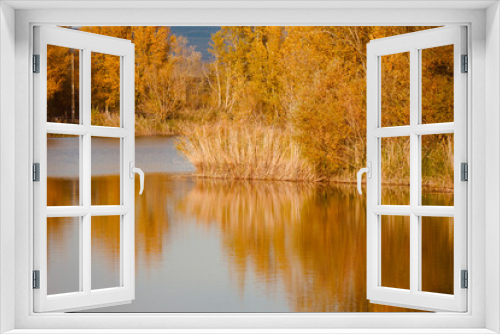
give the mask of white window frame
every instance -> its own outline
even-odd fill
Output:
[[[42,1],[30,2],[4,1],[0,6],[0,71],[0,150],[0,182],[4,182],[0,190],[0,246],[0,290],[2,294],[0,306],[0,320],[4,320],[0,330],[16,329],[13,333],[37,333],[36,329],[64,329],[64,334],[79,329],[87,329],[91,332],[106,332],[98,329],[133,328],[129,333],[145,333],[146,329],[177,328],[196,328],[200,329],[217,328],[265,328],[292,332],[294,327],[319,332],[333,332],[337,329],[358,328],[360,332],[389,332],[388,328],[399,328],[391,332],[410,332],[409,328],[419,328],[423,332],[456,332],[460,327],[468,333],[500,332],[500,230],[498,224],[500,217],[500,176],[498,170],[500,159],[499,111],[500,103],[500,12],[496,1],[431,2],[399,1],[396,9],[390,9],[394,2],[370,1],[370,7],[364,2],[337,1],[328,4],[315,2],[284,2],[225,4],[214,1],[203,2],[204,9],[200,3],[116,2],[48,2]],[[469,69],[468,123],[470,164],[470,177],[468,193],[468,233],[471,241],[468,247],[469,288],[468,293],[468,313],[406,314],[330,313],[290,314],[179,314],[34,314],[31,285],[32,253],[32,186],[30,175],[33,152],[32,141],[32,77],[30,71],[32,48],[32,26],[38,24],[85,25],[371,25],[429,25],[464,24],[469,27]],[[8,209],[10,191],[15,193],[15,213]],[[9,136],[8,125],[15,127],[15,146]],[[36,6],[40,9],[13,10],[9,5],[28,8]],[[120,6],[151,8],[142,10],[118,8]],[[15,99],[7,94],[13,91],[12,84],[15,78]],[[15,291],[10,293],[8,284],[15,283]],[[15,183],[9,180],[15,167]],[[15,120],[11,115],[15,106]],[[15,165],[7,162],[15,158]],[[15,63],[15,76],[12,68]]]
[[[467,238],[466,234],[467,222],[467,182],[461,181],[460,168],[461,163],[467,163],[467,134],[466,127],[467,105],[467,78],[470,73],[462,73],[461,56],[467,54],[466,26],[448,26],[374,40],[367,44],[367,161],[371,176],[367,180],[367,298],[373,303],[408,307],[426,310],[443,310],[464,312],[467,308],[467,290],[461,287],[461,270],[467,270]],[[421,103],[426,88],[422,86],[422,68],[421,64],[422,50],[448,45],[453,45],[454,73],[454,117],[452,122],[446,123],[422,124]],[[454,217],[453,277],[453,294],[434,293],[422,291],[422,217],[439,217]],[[454,206],[423,206],[421,202],[422,194],[421,135],[454,134]],[[400,54],[409,52],[410,91],[409,124],[402,126],[383,126],[382,121],[381,95],[382,85],[381,76],[382,56]],[[409,290],[382,286],[381,232],[382,216],[408,216],[409,230]],[[408,138],[410,142],[409,158],[410,168],[409,202],[405,205],[388,205],[381,202],[382,186],[382,163],[381,158],[382,140],[389,137]]]
[[[34,52],[40,56],[39,73],[33,76],[34,90],[34,148],[34,162],[39,163],[40,182],[33,183],[34,217],[34,269],[39,271],[39,288],[34,290],[34,311],[39,312],[66,310],[79,310],[106,305],[115,305],[129,302],[135,298],[135,180],[129,176],[135,160],[135,50],[132,41],[56,27],[36,26],[34,30]],[[47,45],[53,45],[80,50],[80,85],[83,96],[81,103],[79,124],[47,122]],[[78,219],[79,229],[79,291],[75,292],[48,295],[47,240],[47,226],[46,222],[48,217],[73,217]],[[73,206],[47,206],[47,134],[60,134],[75,135],[79,137],[80,204]],[[91,58],[93,52],[117,56],[120,62],[119,78],[120,86],[120,127],[95,126],[91,125]],[[91,279],[91,229],[93,216],[119,216],[120,224],[120,259],[119,286],[93,290]],[[116,205],[91,205],[91,168],[92,138],[103,137],[119,139],[120,190],[120,203]]]

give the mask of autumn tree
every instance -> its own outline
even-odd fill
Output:
[[[279,131],[299,145],[302,158],[312,165],[319,179],[346,181],[353,180],[355,171],[366,164],[366,45],[372,40],[432,28],[428,27],[310,27],[236,26],[222,28],[212,36],[209,51],[213,58],[205,63],[200,54],[184,37],[173,35],[169,27],[80,27],[83,31],[132,40],[135,45],[136,114],[148,124],[188,121],[191,127],[202,121],[224,120],[225,124],[239,128],[251,126]],[[453,49],[449,46],[421,50],[422,84],[427,88],[422,93],[422,123],[453,122]],[[409,53],[381,57],[381,90],[382,126],[409,125]],[[78,76],[78,54],[55,48],[48,50],[48,100],[49,112],[56,120],[71,119],[75,113],[72,105],[79,97],[69,98],[79,83],[72,76]],[[96,114],[116,114],[120,105],[120,59],[114,56],[92,53],[92,106]],[[445,152],[436,155],[434,151],[422,153],[440,162],[424,163],[431,170],[450,168],[452,140],[439,138],[428,144],[431,149],[442,147]],[[198,115],[212,115],[207,119]],[[396,166],[387,166],[386,171]]]
[[[220,31],[212,36],[211,52],[215,59],[210,66],[209,83],[212,90],[213,107],[219,108],[228,113],[230,118],[241,119],[257,119],[272,123],[283,116],[281,112],[279,78],[281,74],[281,59],[279,50],[283,40],[283,27],[223,27]]]
[[[132,27],[116,27],[94,26],[92,27],[80,27],[82,31],[131,40],[135,47],[135,88],[136,113],[148,118],[163,119],[172,118],[176,112],[201,99],[198,93],[193,97],[193,92],[202,92],[204,88],[194,87],[202,84],[201,55],[192,47],[188,47],[186,39],[172,34],[169,27],[160,26]],[[120,104],[120,58],[115,56],[97,53],[93,53],[91,62],[92,70],[92,107],[98,113],[118,112]]]
[[[234,120],[252,121],[282,128],[292,133],[301,146],[304,157],[314,165],[318,173],[325,179],[339,178],[353,179],[354,172],[365,164],[366,140],[366,46],[370,40],[432,28],[428,27],[222,27],[220,31],[212,36],[211,53],[215,57],[209,68],[208,82],[211,88],[212,106],[220,111],[221,115]],[[382,126],[409,124],[409,54],[398,54],[382,59]],[[452,90],[452,52],[431,49],[425,50],[430,56],[422,61],[428,70],[422,81],[431,89],[423,95],[423,110],[433,109],[423,116],[423,121],[433,122],[448,118],[453,113]]]
[[[47,120],[53,122],[63,122],[78,123],[79,117],[79,50],[76,50],[58,46],[48,45],[47,50]]]

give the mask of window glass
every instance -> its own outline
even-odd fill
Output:
[[[105,288],[118,287],[122,284],[120,282],[121,268],[120,264],[121,252],[121,216],[93,216],[91,221],[92,227],[92,240],[91,244],[92,250],[91,264],[92,274],[91,286],[92,290]]]
[[[80,50],[51,45],[47,45],[47,122],[80,124],[80,95],[79,91],[80,81]]]
[[[121,186],[120,182],[121,178],[120,161],[121,157],[120,152],[120,138],[92,137],[91,144],[91,158],[92,162],[91,169],[92,181],[91,185],[92,197],[91,205],[121,205]]]
[[[421,112],[422,124],[438,123],[445,122],[453,122],[454,118],[454,45],[450,45],[426,49],[421,50],[421,66],[422,80],[421,84],[422,90]]]
[[[91,125],[120,127],[120,124],[120,62],[121,60],[119,56],[100,53],[92,52],[91,57],[92,74],[91,91],[91,106],[92,110],[91,115]]]
[[[410,185],[410,137],[390,137],[380,139],[381,145],[381,186],[382,192],[381,205],[410,205],[410,199],[409,195]]]
[[[80,239],[80,217],[66,217],[64,218],[47,218],[47,293],[48,295],[82,291],[80,290]]]
[[[47,137],[47,206],[67,206],[80,205],[80,140],[79,136],[48,134]]]
[[[410,125],[410,53],[406,52],[382,56],[381,59],[381,127]]]

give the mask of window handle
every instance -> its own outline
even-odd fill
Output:
[[[135,174],[139,174],[140,178],[140,193],[138,194],[142,195],[144,188],[144,173],[141,169],[134,166],[134,162],[132,160],[129,164],[129,175],[131,179],[134,179]]]
[[[363,168],[360,169],[357,173],[357,188],[360,195],[362,194],[362,190],[361,186],[362,176],[363,173],[367,173],[367,178],[370,179],[372,174],[371,173],[371,162],[367,162],[367,167]]]

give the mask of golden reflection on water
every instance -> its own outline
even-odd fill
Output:
[[[382,259],[381,264],[381,285],[385,287],[404,289],[410,289],[410,216],[381,216],[381,255]]]
[[[91,280],[91,289],[100,289],[120,286],[120,239],[121,225],[120,216],[93,216],[91,220],[91,271],[92,275]]]
[[[353,186],[323,185],[308,185],[296,183],[232,181],[175,178],[166,174],[147,174],[144,195],[136,197],[136,273],[149,272],[153,275],[167,269],[163,261],[168,248],[172,218],[178,223],[192,226],[209,236],[209,230],[217,229],[221,236],[220,246],[227,262],[229,277],[236,284],[223,288],[244,291],[249,277],[253,277],[271,299],[278,290],[284,292],[289,310],[296,312],[397,312],[414,310],[371,304],[366,298],[366,202],[364,196],[359,196]],[[423,245],[422,267],[426,278],[422,287],[428,291],[453,293],[453,221],[446,218],[434,218],[422,225]],[[409,263],[409,247],[401,247],[408,241],[408,231],[404,228],[395,228],[393,222],[385,226],[383,236],[393,241],[383,243],[382,261],[393,265],[383,266],[383,282],[394,287],[407,279],[404,272]],[[119,180],[116,176],[101,176],[91,182],[97,193],[104,193],[107,186],[115,187]],[[112,247],[97,248],[100,261],[114,263],[116,248]],[[64,232],[52,225],[48,238],[49,248],[65,247],[60,242],[55,243]],[[101,243],[116,244],[118,240],[111,241],[118,233],[104,233],[105,217],[100,219],[98,238],[105,236]],[[61,187],[72,187],[75,181],[49,178],[48,182],[58,182]],[[433,194],[437,203],[445,203],[447,194]],[[184,193],[177,192],[174,185],[188,184]],[[392,258],[397,252],[396,266]],[[203,289],[203,281],[200,277],[200,289]],[[394,190],[389,196],[395,196],[398,191]],[[49,193],[48,199],[58,196]],[[406,196],[404,191],[398,195]]]

